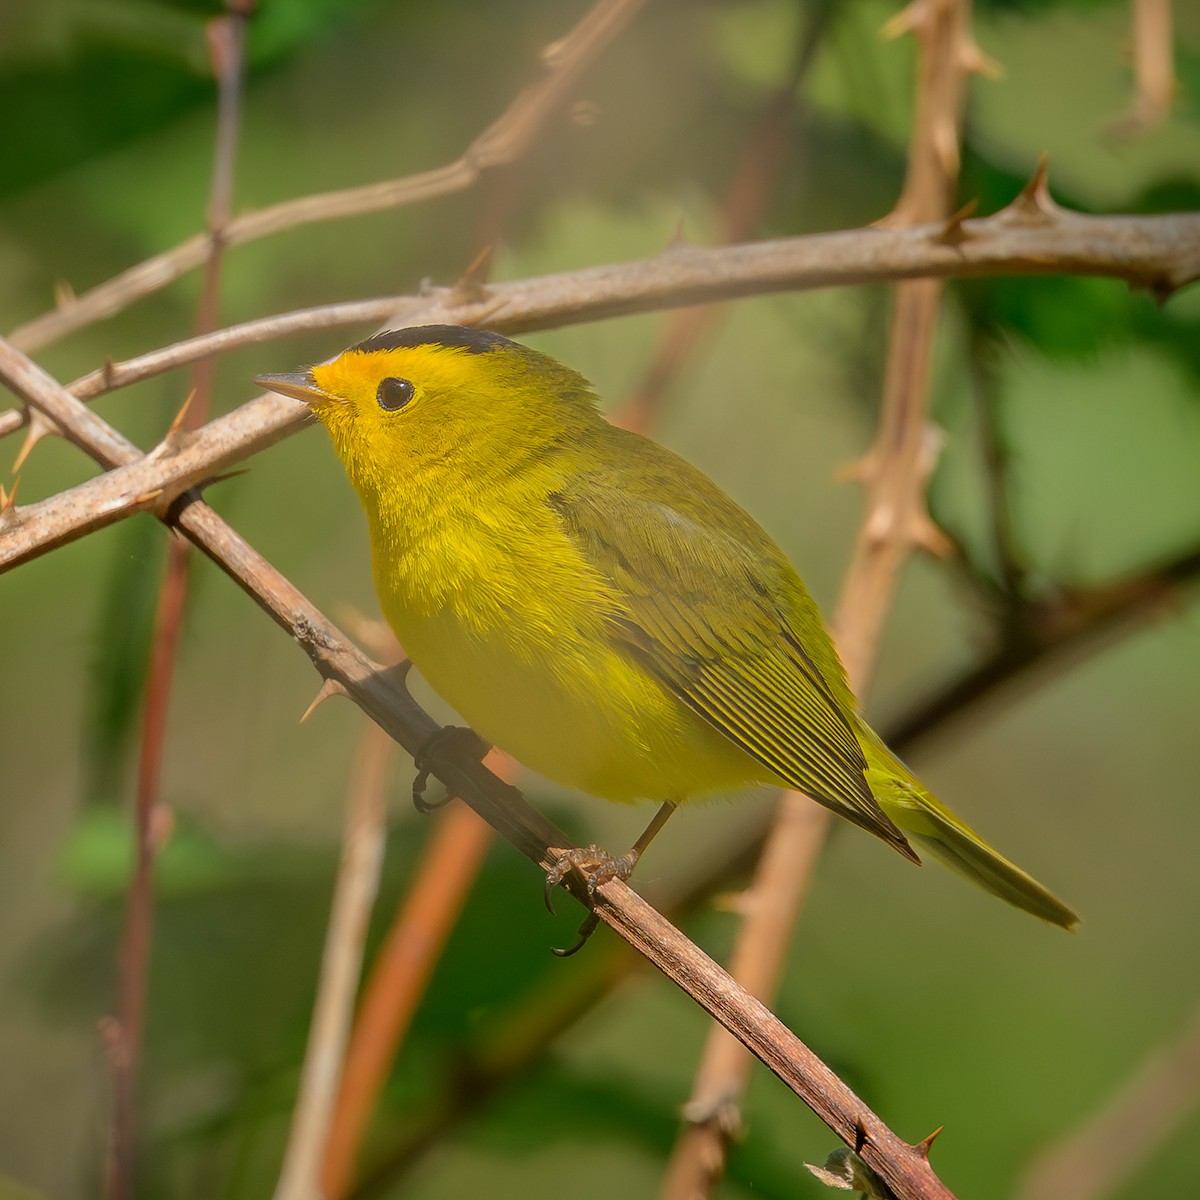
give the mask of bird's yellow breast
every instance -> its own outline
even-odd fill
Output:
[[[691,712],[609,637],[605,626],[620,602],[557,529],[535,532],[535,557],[524,554],[525,539],[510,530],[489,530],[483,520],[477,526],[441,523],[433,534],[442,544],[412,544],[403,552],[375,556],[376,586],[384,612],[410,657],[429,683],[482,736],[546,778],[611,800],[674,799],[735,788],[767,778],[766,770]]]

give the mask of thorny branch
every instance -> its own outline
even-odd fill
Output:
[[[866,488],[866,504],[834,623],[837,647],[857,696],[865,696],[885,614],[889,609],[902,565],[915,547],[938,548],[941,539],[924,509],[926,484],[934,464],[926,427],[928,374],[943,282],[929,278],[900,281],[895,293],[879,426],[873,446],[856,469]],[[919,41],[916,113],[903,192],[886,224],[901,227],[948,217],[959,163],[959,138],[967,74],[984,61],[969,33],[969,0],[913,0],[892,24],[893,30],[911,30]],[[732,973],[756,995],[772,1002],[794,924],[832,816],[797,792],[780,798],[778,816],[749,890],[746,910],[734,949]],[[688,1125],[674,1150],[661,1193],[666,1200],[684,1200],[711,1194],[723,1170],[728,1146],[740,1129],[740,1103],[749,1079],[750,1061],[721,1027],[711,1030],[686,1112]]]
[[[939,222],[901,230],[869,229],[709,249],[676,245],[654,258],[491,286],[483,298],[460,299],[453,288],[432,289],[425,296],[388,298],[355,306],[355,321],[483,323],[510,334],[662,307],[768,292],[930,275],[937,277],[1052,272],[1106,274],[1165,294],[1200,277],[1200,214],[1147,217],[1091,217],[1062,210],[1050,200],[1042,170],[1012,205],[985,219]],[[195,435],[170,438],[140,463],[138,449],[102,422],[103,463],[124,468],[36,504],[18,508],[0,526],[0,572],[136,511],[163,509],[174,497],[294,431],[308,418],[301,404],[265,395],[211,422]],[[199,338],[170,364],[177,367],[212,346]],[[72,440],[82,426],[78,421],[64,433]],[[19,368],[14,391],[21,395]]]
[[[314,223],[347,218],[411,204],[461,191],[475,184],[484,171],[512,161],[527,150],[547,118],[597,54],[624,27],[646,0],[600,0],[567,36],[543,50],[544,77],[517,95],[507,110],[468,146],[460,157],[443,167],[390,181],[294,199],[232,219],[222,227],[221,243],[229,247]],[[214,233],[198,233],[176,247],[147,260],[83,294],[64,299],[57,308],[15,329],[10,336],[16,346],[30,353],[83,326],[112,315],[169,284],[207,260]]]
[[[108,1200],[123,1200],[133,1194],[136,1153],[136,1082],[141,1050],[153,928],[153,863],[169,815],[160,798],[161,771],[167,732],[167,714],[188,587],[189,545],[181,540],[171,540],[158,604],[148,673],[134,808],[134,871],[129,887],[119,956],[120,1016],[110,1024],[106,1042],[119,1044],[119,1053],[112,1054],[114,1084],[107,1191]],[[211,237],[205,266],[197,328],[199,334],[210,333],[218,323],[219,291],[223,226],[229,219],[242,92],[247,5],[233,2],[227,14],[210,20],[207,26],[210,57],[218,86],[217,133],[208,209]],[[214,371],[211,359],[198,359],[192,366],[192,392],[178,423],[181,428],[194,429],[208,416]],[[22,453],[32,445],[28,438]]]

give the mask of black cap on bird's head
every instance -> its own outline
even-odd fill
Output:
[[[462,349],[475,354],[482,354],[504,349],[516,349],[518,344],[501,335],[483,328],[440,324],[434,324],[379,332],[348,349],[364,353],[422,346],[439,346]]]

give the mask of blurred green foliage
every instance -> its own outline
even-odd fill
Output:
[[[1159,621],[1079,661],[1061,662],[921,747],[913,761],[934,788],[1085,914],[1078,939],[1040,928],[932,868],[917,874],[852,832],[836,830],[799,930],[778,1010],[898,1131],[915,1140],[944,1123],[934,1162],[954,1190],[983,1200],[1011,1196],[1033,1155],[1099,1106],[1145,1055],[1180,1031],[1200,999],[1194,850],[1200,831],[1193,759],[1200,637],[1193,591]],[[517,169],[450,200],[278,236],[230,252],[221,284],[223,321],[452,280],[475,257],[481,232],[505,205],[496,272],[507,278],[656,253],[676,233],[711,241],[744,145],[789,72],[798,40],[818,29],[813,65],[795,90],[785,154],[759,236],[854,226],[881,217],[899,192],[912,113],[913,48],[877,36],[892,7],[876,0],[651,2],[577,89],[587,107],[554,119]],[[161,858],[142,1100],[141,1195],[259,1197],[272,1188],[295,1094],[337,856],[341,801],[362,717],[337,704],[296,726],[317,682],[303,656],[207,563],[197,562],[170,722],[164,795],[177,827]],[[1022,600],[1104,583],[1195,549],[1200,540],[1200,297],[1194,288],[1161,305],[1110,280],[1012,278],[951,285],[938,345],[934,414],[948,436],[930,502],[970,564],[913,562],[897,600],[870,708],[885,723],[984,659],[997,641],[996,583],[1004,574],[981,436],[993,429]],[[150,630],[167,535],[141,517],[29,564],[0,583],[0,1059],[0,1195],[66,1196],[98,1193],[109,1091],[95,1021],[112,1010],[128,845],[127,808]],[[545,953],[570,939],[577,913],[543,916],[536,873],[503,844],[492,851],[388,1086],[363,1164],[372,1196],[647,1195],[657,1188],[706,1024],[667,984],[641,972],[508,1076],[489,1075],[594,968]],[[47,308],[60,279],[81,291],[203,227],[215,110],[203,28],[219,5],[154,0],[51,0],[0,10],[0,108],[8,115],[0,185],[0,319],[7,330]],[[239,210],[451,162],[536,72],[539,48],[563,34],[586,5],[275,0],[253,14],[236,196]],[[723,482],[777,536],[829,607],[854,534],[859,497],[834,474],[868,445],[881,379],[888,292],[875,287],[740,302],[685,366],[665,400],[657,434]],[[1045,149],[1059,202],[1094,211],[1158,212],[1198,208],[1200,16],[1176,5],[1180,94],[1169,121],[1132,139],[1111,132],[1130,100],[1126,6],[1099,0],[1032,0],[979,6],[975,33],[1007,77],[972,83],[961,194],[993,212],[1017,193]],[[210,490],[216,507],[327,611],[373,610],[361,514],[322,438],[309,431],[259,457],[248,474]],[[822,1162],[834,1139],[773,1079],[756,1078],[723,1196],[822,1195],[801,1162]],[[63,379],[190,333],[199,290],[195,276],[38,354]],[[667,318],[655,314],[544,333],[530,339],[588,374],[615,408],[641,380]],[[759,801],[695,809],[664,836],[638,885],[651,896],[711,861]],[[354,329],[229,355],[218,367],[217,405],[230,409],[251,395],[250,376],[327,355],[365,331]],[[158,439],[188,388],[181,373],[104,398],[97,410],[145,446]],[[408,767],[395,781],[394,827],[371,942],[377,945],[429,833],[407,807]],[[641,818],[534,784],[532,796],[578,837],[622,845]],[[21,500],[50,495],[93,472],[78,452],[51,440],[22,469]],[[1200,1170],[1200,1128],[1193,1113],[1155,1163],[1155,1195],[1188,1195]],[[709,906],[687,918],[687,932],[718,955],[728,949],[733,919]],[[1136,1179],[1113,1191],[1124,1200],[1148,1194]]]

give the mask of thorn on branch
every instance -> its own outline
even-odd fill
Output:
[[[677,220],[675,227],[664,249],[667,252],[689,246],[691,243],[685,233],[685,218],[681,215]]]
[[[196,393],[193,389],[188,395],[172,421],[165,435],[147,457],[157,459],[170,457],[180,452],[189,438],[189,433],[185,428],[186,416]]]
[[[455,305],[482,302],[490,298],[491,294],[485,285],[485,281],[490,273],[495,247],[493,242],[484,247],[468,266],[451,289],[447,298],[449,303]]]
[[[59,280],[53,285],[55,308],[60,311],[70,307],[76,301],[76,292],[67,280]]]
[[[913,1144],[913,1149],[925,1159],[928,1161],[930,1148],[935,1140],[941,1133],[944,1127],[940,1125],[918,1143]]]
[[[19,522],[18,510],[15,501],[19,481],[19,477],[13,483],[11,490],[7,490],[0,483],[0,531],[13,526]]]
[[[958,246],[976,236],[966,230],[963,222],[974,214],[978,206],[978,198],[973,198],[947,219],[941,228],[930,239],[937,243],[953,246]]]
[[[1004,67],[995,59],[985,53],[973,38],[967,38],[960,47],[959,54],[960,65],[964,71],[993,81],[1003,79],[1005,75]]]
[[[348,694],[346,687],[336,679],[331,677],[325,679],[315,696],[299,719],[299,723],[304,723],[322,703],[334,696],[344,696]]]
[[[1035,173],[1019,194],[1000,214],[1011,222],[1023,224],[1044,224],[1057,219],[1064,210],[1053,201],[1048,188],[1048,157],[1044,152],[1040,158]]]
[[[929,0],[912,0],[908,5],[888,19],[881,28],[881,35],[886,39],[895,39],[909,32],[916,32],[928,24],[931,17]]]
[[[10,469],[14,474],[19,471],[36,445],[45,437],[62,434],[60,429],[38,409],[29,407],[29,421],[25,438]]]

